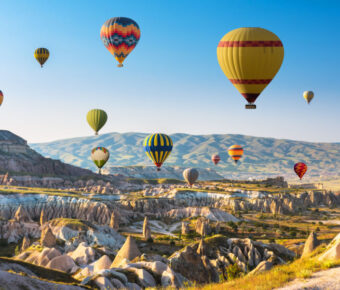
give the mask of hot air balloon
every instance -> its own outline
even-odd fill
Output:
[[[310,103],[314,96],[314,93],[311,91],[305,91],[303,94],[304,99],[306,100],[308,104]]]
[[[191,186],[193,185],[198,178],[199,174],[198,170],[197,170],[193,168],[188,168],[183,171],[183,176],[187,183]]]
[[[95,132],[95,135],[98,135],[99,130],[104,126],[107,120],[107,116],[106,112],[100,109],[91,109],[87,114],[87,121],[88,123]]]
[[[156,134],[152,134],[145,138],[144,143],[144,148],[147,156],[153,161],[157,168],[157,171],[159,171],[161,166],[170,154],[172,150],[173,144],[173,143],[170,137],[165,134],[158,133]]]
[[[101,168],[105,165],[108,160],[110,156],[109,152],[106,148],[102,147],[97,147],[91,150],[91,158],[96,165],[99,169],[99,174],[101,174]]]
[[[239,145],[233,145],[229,147],[228,152],[228,153],[234,161],[236,164],[241,157],[242,157],[243,153],[243,148]]]
[[[40,63],[40,64],[42,68],[45,62],[46,62],[49,57],[49,53],[48,49],[44,48],[39,48],[35,50],[34,55],[34,56],[39,63]]]
[[[0,89],[0,107],[2,105],[4,97],[2,92]]]
[[[294,165],[294,170],[296,174],[297,174],[300,179],[301,180],[304,175],[305,174],[307,170],[307,166],[306,164],[302,162],[299,162]]]
[[[140,30],[138,24],[133,20],[129,18],[123,17],[115,17],[106,21],[102,27],[100,32],[100,36],[105,46],[115,58],[119,62],[118,67],[122,67],[125,59],[131,52],[137,44],[140,38]]]
[[[284,51],[282,43],[278,37],[273,33],[265,29],[252,27],[246,28],[239,28],[231,31],[224,36],[219,43],[217,49],[217,56],[220,67],[231,82],[241,94],[248,102],[245,109],[255,109],[256,105],[254,103],[257,98],[274,77],[280,68],[284,55]]]
[[[214,155],[212,155],[211,159],[216,166],[218,164],[220,160],[220,156],[216,154]]]

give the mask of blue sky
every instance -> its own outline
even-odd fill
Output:
[[[93,108],[104,108],[110,117],[102,132],[159,132],[170,133],[182,132],[196,134],[229,133],[324,142],[340,142],[340,96],[339,92],[340,58],[339,53],[340,1],[246,1],[210,0],[190,1],[172,0],[86,1],[82,0],[62,1],[9,0],[0,2],[0,88],[6,97],[0,109],[0,128],[9,130],[32,142],[41,142],[73,137],[91,135],[92,131],[85,121],[87,111]],[[285,47],[285,58],[279,73],[258,99],[256,110],[244,110],[245,101],[224,75],[217,62],[216,48],[219,41],[228,31],[245,26],[254,26],[269,29],[279,36]],[[108,19],[116,16],[125,16],[134,19],[141,27],[141,39],[135,50],[126,59],[124,69],[117,68],[115,60],[102,43],[99,36],[101,26]],[[52,55],[42,70],[32,55],[36,47],[47,47]],[[301,95],[306,90],[313,90],[316,96],[308,107]]]

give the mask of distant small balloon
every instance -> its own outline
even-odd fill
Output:
[[[296,174],[297,174],[301,181],[302,178],[305,174],[308,168],[306,164],[302,162],[299,162],[294,165],[294,170]]]
[[[311,102],[314,96],[314,93],[311,91],[305,91],[303,94],[304,99],[306,100],[308,104]]]
[[[199,174],[198,170],[197,170],[193,168],[188,168],[183,171],[183,176],[186,181],[190,186],[193,185],[198,178]]]
[[[0,89],[0,107],[2,105],[4,97],[2,92]]]
[[[243,148],[239,145],[233,145],[229,147],[228,152],[228,153],[234,161],[236,163],[242,158],[243,154]]]
[[[173,143],[171,139],[168,135],[159,133],[155,133],[157,134],[153,134],[146,137],[143,144],[146,155],[151,159],[156,166],[157,167],[157,171],[159,171],[162,165],[171,153],[173,147]]]
[[[95,164],[99,169],[99,174],[101,174],[101,168],[105,165],[108,160],[110,156],[109,151],[104,147],[97,147],[91,150],[91,158]]]
[[[100,109],[91,109],[87,114],[87,121],[91,128],[95,131],[95,135],[98,135],[99,130],[104,126],[107,120],[107,115],[105,111]]]
[[[34,55],[34,56],[39,63],[40,63],[40,64],[42,68],[45,62],[46,62],[49,57],[49,53],[48,49],[44,48],[39,48],[35,50]]]
[[[213,155],[212,155],[211,159],[214,164],[217,165],[218,164],[220,160],[220,156],[216,154],[215,154]]]

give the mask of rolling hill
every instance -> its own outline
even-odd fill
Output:
[[[305,162],[309,167],[306,177],[335,176],[340,172],[340,143],[316,143],[278,139],[226,134],[200,135],[192,135],[179,133],[171,135],[174,145],[172,153],[165,164],[171,166],[189,167],[212,168],[221,174],[229,178],[260,177],[282,175],[288,178],[296,177],[293,171],[293,165],[300,161]],[[142,143],[147,134],[143,133],[109,133],[104,135],[67,139],[47,143],[29,144],[32,148],[47,157],[58,159],[70,164],[94,170],[96,169],[90,158],[90,150],[97,146],[103,146],[109,149],[111,154],[110,159],[106,167],[115,166],[152,165],[143,151]],[[238,165],[234,165],[227,152],[228,147],[234,144],[242,145],[244,149],[244,158]],[[222,158],[217,167],[212,164],[210,156],[217,152]]]

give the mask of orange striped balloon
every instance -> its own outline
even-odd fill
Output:
[[[302,162],[299,162],[294,165],[294,170],[296,174],[297,174],[300,179],[300,181],[306,172],[308,168],[306,164]]]
[[[239,159],[243,156],[243,151],[244,153],[242,146],[238,145],[233,145],[229,147],[228,152],[228,153],[234,161],[236,163],[237,163]]]

